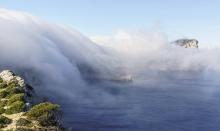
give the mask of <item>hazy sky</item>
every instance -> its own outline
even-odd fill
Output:
[[[220,36],[219,38],[220,30],[220,0],[18,0],[0,0],[0,7],[15,10],[25,11],[37,16],[45,19],[48,21],[64,24],[74,28],[88,36],[101,35],[106,35],[110,34],[116,30],[123,29],[127,30],[140,29],[157,29],[163,32],[165,32],[170,40],[183,37],[196,38],[203,44],[208,45],[220,45]]]

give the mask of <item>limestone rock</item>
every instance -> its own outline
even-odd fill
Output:
[[[5,70],[1,72],[0,75],[0,76],[3,80],[4,81],[7,83],[14,81],[14,82],[18,83],[19,86],[24,87],[25,85],[24,79],[20,78],[22,77],[16,76],[15,75],[12,71],[8,70]]]
[[[4,81],[8,83],[9,82],[13,80],[14,76],[13,72],[9,70],[5,70],[1,72],[0,75],[0,76],[3,80]]]
[[[199,43],[198,40],[194,39],[179,39],[173,42],[170,43],[173,44],[186,48],[199,48],[198,43]]]

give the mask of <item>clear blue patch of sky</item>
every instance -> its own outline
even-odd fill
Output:
[[[17,1],[13,0],[0,0],[0,7],[15,10],[24,11],[52,22],[60,23],[74,28],[88,36],[109,34],[118,29],[124,29],[128,30],[149,28],[155,25],[160,25],[162,31],[166,33],[170,39],[174,39],[182,37],[193,37],[199,39],[203,43],[212,45],[220,45],[220,37],[218,36],[220,33],[220,0],[21,0]]]

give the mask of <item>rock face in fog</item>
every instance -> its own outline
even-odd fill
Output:
[[[198,43],[199,43],[198,40],[194,39],[179,39],[175,41],[170,44],[174,44],[185,48],[199,48]]]

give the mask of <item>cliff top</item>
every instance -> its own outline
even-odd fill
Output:
[[[49,130],[47,129],[54,130],[64,130],[61,125],[59,106],[60,105],[49,103],[51,102],[44,102],[35,104],[32,101],[34,97],[34,90],[30,85],[26,84],[24,80],[20,77],[15,75],[12,71],[8,70],[5,70],[0,73],[0,130],[5,130],[3,131],[11,130],[9,131],[13,130],[26,131],[24,130],[32,131],[41,129],[42,130]]]

